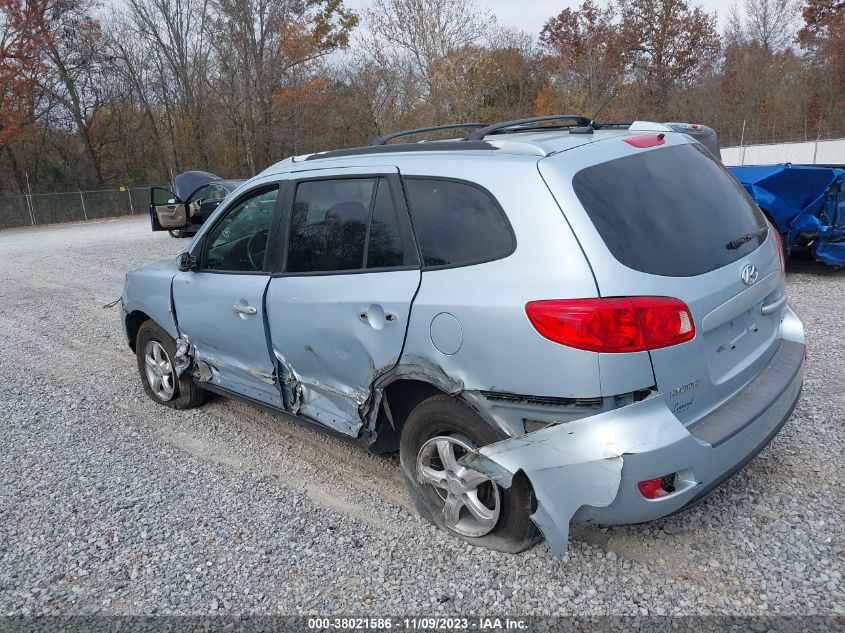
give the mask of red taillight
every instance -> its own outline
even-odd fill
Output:
[[[663,297],[632,297],[623,298],[560,300],[538,301],[528,303],[525,308],[528,318],[539,333],[552,341],[572,347],[590,351],[612,353],[634,352],[671,346],[695,338],[695,329],[691,314],[686,305],[678,299]]]
[[[657,349],[673,345],[690,340],[695,336],[694,324],[690,311],[684,303],[677,299],[665,297],[633,297],[629,299],[636,309],[644,333],[647,349]]]

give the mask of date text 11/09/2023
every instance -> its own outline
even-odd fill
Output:
[[[486,631],[527,630],[528,625],[526,620],[518,618],[479,617],[470,618],[462,617],[381,617],[316,617],[308,619],[308,628],[312,630],[374,630],[378,631],[391,630],[442,631],[461,630],[473,630]]]

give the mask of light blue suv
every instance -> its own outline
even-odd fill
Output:
[[[671,126],[647,122],[603,126],[583,118],[563,115],[500,123],[445,126],[470,130],[463,138],[388,145],[397,133],[366,147],[288,158],[242,184],[222,203],[178,260],[158,262],[128,274],[122,300],[122,315],[130,347],[135,351],[144,389],[156,402],[179,409],[201,404],[206,390],[237,398],[356,441],[379,454],[399,451],[402,470],[419,512],[434,524],[472,543],[507,551],[523,550],[544,535],[555,552],[565,551],[570,520],[602,524],[643,522],[679,511],[702,499],[761,451],[787,420],[801,394],[805,351],[803,325],[786,303],[779,237],[736,181],[702,144]]]

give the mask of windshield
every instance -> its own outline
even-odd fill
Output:
[[[706,149],[696,143],[674,146],[643,152],[591,166],[578,172],[573,179],[574,191],[613,256],[627,267],[643,272],[667,276],[694,276],[720,268],[747,255],[765,241],[767,223],[762,213],[726,169],[709,155]]]

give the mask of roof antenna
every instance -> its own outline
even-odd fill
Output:
[[[605,110],[608,105],[613,101],[618,94],[618,91],[613,90],[606,100],[601,105],[591,117],[587,126],[573,128],[568,132],[571,134],[592,134],[595,129],[600,129],[602,124],[596,124],[595,121],[598,115]]]
[[[611,102],[617,97],[618,93],[616,90],[612,90],[611,93],[605,101],[591,117],[590,126],[594,127],[595,120],[600,113],[604,111]]]

